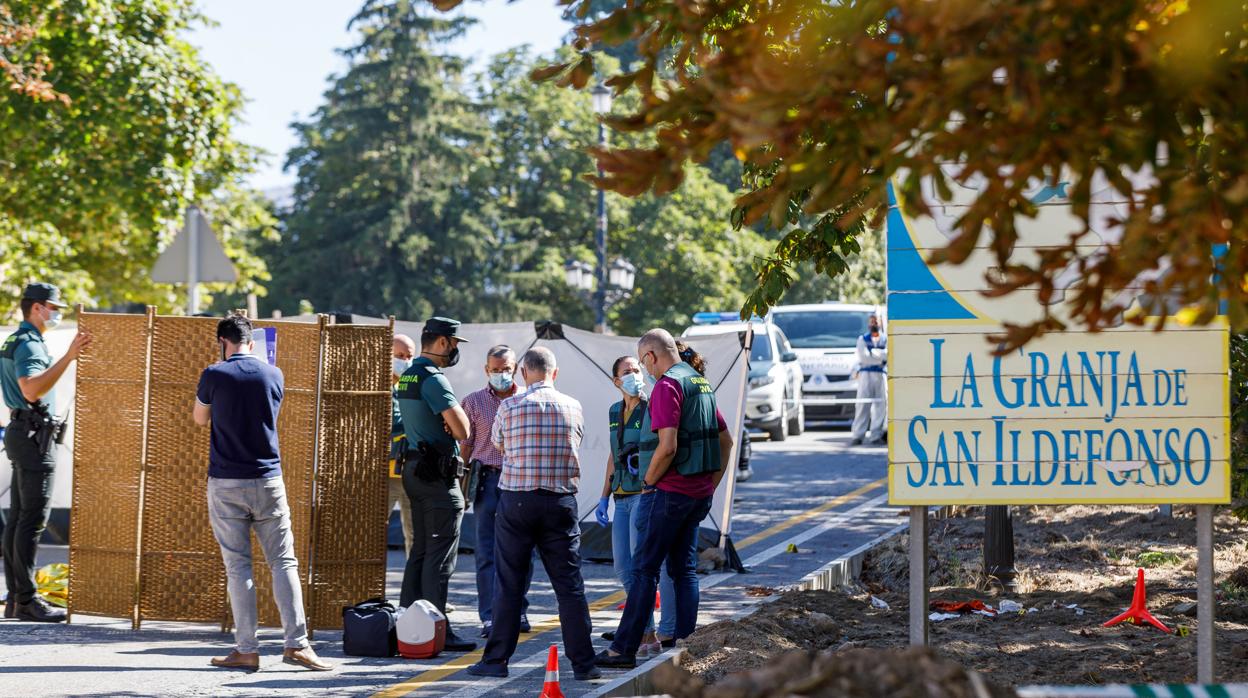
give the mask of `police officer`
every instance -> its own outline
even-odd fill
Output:
[[[58,287],[45,283],[32,283],[25,288],[21,302],[22,321],[17,331],[0,343],[0,387],[5,405],[11,412],[4,438],[5,451],[12,466],[9,513],[3,532],[3,563],[8,594],[4,617],[39,622],[63,622],[67,616],[65,610],[49,604],[38,595],[34,578],[37,546],[48,519],[55,462],[54,446],[64,424],[54,418],[53,389],[68,367],[92,341],[89,334],[79,331],[63,358],[53,363],[42,334],[60,324],[65,306]]]
[[[400,600],[400,606],[408,607],[417,600],[426,599],[445,614],[449,581],[456,563],[458,543],[465,502],[458,480],[462,473],[462,461],[459,457],[458,441],[466,441],[470,435],[470,422],[441,369],[458,364],[460,343],[468,341],[456,334],[460,326],[459,321],[435,316],[426,322],[420,339],[421,353],[399,379],[396,395],[408,444],[402,480],[412,508],[413,538],[405,569]],[[456,635],[448,624],[445,647],[449,651],[472,651],[477,645]]]

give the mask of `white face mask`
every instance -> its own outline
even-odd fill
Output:
[[[63,314],[60,310],[53,309],[45,321],[45,327],[49,329],[55,328],[62,322]]]
[[[399,376],[403,375],[412,363],[413,360],[395,357],[392,360],[392,373]]]

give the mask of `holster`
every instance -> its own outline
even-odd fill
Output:
[[[41,457],[46,457],[54,445],[63,443],[67,429],[67,420],[58,419],[44,410],[38,409],[28,409],[22,411],[21,417],[13,422],[10,426],[21,426],[31,432],[31,437],[35,442]]]
[[[433,447],[426,443],[420,443],[415,448],[409,447],[406,456],[407,462],[413,469],[413,473],[418,479],[428,482],[442,482],[448,486],[458,480],[464,473],[463,459],[453,454],[443,454]]]

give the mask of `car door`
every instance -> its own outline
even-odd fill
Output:
[[[804,377],[800,363],[796,361],[784,362],[786,369],[786,377],[790,386],[790,392],[796,404],[800,404],[802,397],[802,388]],[[794,353],[791,345],[785,334],[779,327],[775,325],[774,330],[777,344],[778,356]]]

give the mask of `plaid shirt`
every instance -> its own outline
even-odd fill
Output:
[[[583,437],[583,416],[581,404],[573,398],[557,391],[550,382],[540,382],[531,386],[524,392],[502,402],[493,426],[492,441],[504,454],[499,486],[502,490],[519,491],[543,490],[575,494],[578,488],[580,472],[578,451]]]
[[[483,465],[496,469],[502,468],[503,454],[492,444],[492,428],[501,403],[506,398],[501,398],[488,386],[466,396],[461,403],[469,419],[471,427],[470,439],[460,442],[461,453],[470,449],[470,459],[479,460]],[[509,397],[516,394],[514,387],[512,393]]]

